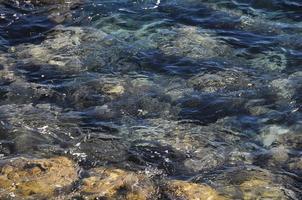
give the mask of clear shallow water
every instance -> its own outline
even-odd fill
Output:
[[[302,139],[301,91],[302,87],[302,1],[197,1],[193,0],[173,1],[126,1],[100,1],[66,2],[58,9],[56,4],[2,1],[0,5],[0,51],[0,120],[1,145],[0,151],[2,158],[24,155],[43,157],[54,155],[67,155],[73,157],[84,168],[101,165],[119,167],[134,170],[146,169],[164,176],[206,183],[235,199],[242,198],[234,188],[245,180],[256,179],[267,180],[269,191],[281,190],[280,199],[301,199]]]

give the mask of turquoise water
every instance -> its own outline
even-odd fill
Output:
[[[160,176],[165,176],[208,184],[236,199],[241,199],[240,194],[229,187],[252,177],[267,180],[273,187],[281,190],[283,196],[275,199],[302,199],[302,115],[301,111],[302,95],[302,2],[281,0],[227,0],[223,1],[189,0],[136,0],[130,1],[126,0],[55,2],[50,3],[46,0],[40,2],[2,0],[0,6],[0,149],[1,159],[21,156],[47,157],[53,155],[68,155],[86,169],[96,166],[113,166],[133,170],[147,170]]]

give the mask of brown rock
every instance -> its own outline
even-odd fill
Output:
[[[62,189],[68,188],[75,181],[77,177],[77,173],[75,165],[72,161],[65,157],[54,157],[56,158],[44,159],[35,159],[19,158],[11,160],[4,161],[4,163],[1,167],[0,182],[0,198],[6,198],[10,196],[20,198],[27,199],[31,198],[36,199],[51,197],[55,195],[55,191]]]
[[[179,180],[172,180],[166,182],[163,193],[170,199],[192,200],[224,200],[228,199],[218,194],[218,192],[209,186],[202,184],[197,184]]]
[[[244,181],[240,186],[243,195],[242,199],[246,200],[263,199],[281,199],[279,200],[287,199],[284,193],[281,188],[277,185],[275,185],[271,182],[267,180],[257,179],[252,179],[250,180]]]
[[[150,180],[145,175],[141,174],[137,174],[133,172],[125,171],[120,169],[116,169],[96,168],[91,173],[91,177],[83,179],[81,188],[80,189],[80,195],[88,199],[94,199],[98,197],[103,197],[110,200],[116,199],[135,200],[142,200],[153,199],[156,193],[156,189]]]

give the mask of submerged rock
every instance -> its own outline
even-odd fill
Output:
[[[211,73],[202,73],[192,77],[189,81],[189,84],[195,88],[195,89],[200,90],[206,92],[217,92],[217,91],[226,89],[229,90],[239,89],[244,87],[246,88],[252,86],[248,77],[244,74],[240,72],[230,71],[217,71],[219,72]]]
[[[166,183],[164,187],[164,192],[163,192],[167,198],[173,200],[177,199],[190,200],[225,200],[228,199],[224,197],[218,194],[219,193],[209,186],[205,185],[192,183],[184,181],[176,180],[171,180]]]
[[[0,119],[1,117],[0,129],[4,138],[13,143],[13,154],[23,154],[41,157],[39,156],[45,155],[50,156],[50,153],[55,153],[56,155],[67,149],[69,143],[79,136],[78,128],[72,125],[70,126],[62,123],[62,119],[59,119],[62,109],[51,104],[38,104],[34,105],[22,104],[10,104],[6,105],[0,106]]]
[[[6,160],[1,164],[0,185],[0,195],[1,199],[11,197],[15,197],[19,199],[40,199],[45,198],[52,197],[61,190],[65,190],[72,186],[77,177],[77,172],[75,163],[69,159],[65,157],[55,157],[48,159],[36,159],[18,158],[11,160]]]
[[[66,28],[61,26],[56,26],[52,32],[48,34],[45,40],[39,44],[22,44],[15,47],[14,55],[20,60],[17,67],[22,72],[32,76],[37,74],[39,75],[43,75],[44,80],[55,78],[67,77],[88,71],[99,71],[106,67],[109,71],[116,67],[125,66],[125,64],[130,62],[134,66],[130,60],[131,51],[126,51],[123,42],[119,41],[113,37],[99,30],[93,28],[71,27]],[[32,72],[33,68],[28,67],[24,70],[24,66],[35,66],[36,70]]]
[[[275,185],[271,182],[267,180],[263,180],[255,178],[255,179],[248,180],[243,182],[240,186],[240,190],[241,190],[243,194],[242,198],[245,200],[264,199],[281,199],[279,200],[287,199],[284,193],[281,188]]]
[[[65,0],[29,0],[31,1],[22,0],[18,1],[18,4],[16,1],[12,0],[4,0],[4,3],[9,4],[14,4],[18,5],[23,4],[32,4],[37,6],[38,4],[39,6],[62,4],[70,4],[78,3],[81,1],[75,0],[71,1]]]
[[[105,85],[103,88],[103,90],[106,94],[114,96],[118,96],[123,94],[125,90],[123,86],[121,85]]]
[[[186,159],[184,163],[184,166],[188,169],[193,172],[199,172],[205,170],[212,170],[218,167],[223,165],[226,161],[226,151],[225,149],[204,148],[200,148],[190,153],[191,158]]]
[[[128,147],[126,142],[124,142],[118,138],[114,138],[114,135],[108,135],[108,138],[92,137],[88,139],[86,139],[79,144],[79,153],[83,152],[87,155],[87,159],[89,160],[93,160],[93,162],[98,163],[105,163],[109,162],[110,163],[114,163],[121,162],[127,159],[127,153]]]
[[[277,53],[270,51],[267,52],[262,53],[264,54],[258,54],[253,60],[252,58],[251,65],[252,67],[261,69],[265,71],[281,71],[287,68],[287,60],[285,55],[280,53]]]
[[[273,174],[269,171],[261,168],[255,167],[251,167],[243,170],[235,168],[233,169],[229,169],[229,172],[225,173],[216,174],[214,179],[216,179],[214,182],[212,178],[210,178],[221,193],[227,195],[232,199],[252,200],[259,199],[283,200],[292,199],[296,199],[296,197],[293,188],[287,188],[288,185],[292,183],[293,179],[285,175],[279,175]],[[209,180],[209,177],[204,177],[205,180]]]
[[[292,171],[298,174],[298,175],[302,175],[302,158],[300,157],[298,158],[294,158],[289,161],[288,168]]]
[[[134,164],[141,167],[148,166],[161,170],[165,173],[169,175],[173,175],[176,171],[179,172],[183,170],[183,165],[182,163],[185,158],[185,154],[170,147],[171,146],[157,144],[154,142],[135,142],[129,150],[130,154],[128,160],[132,162]]]
[[[178,180],[154,179],[151,174],[139,172],[138,173],[115,168],[101,167],[90,169],[88,177],[87,175],[82,179],[78,179],[76,163],[65,157],[55,157],[48,159],[40,159],[18,158],[10,160],[3,160],[0,167],[0,183],[1,199],[9,199],[13,198],[24,199],[67,199],[77,197],[85,199],[93,199],[104,198],[108,200],[124,199],[125,200],[150,200],[164,198],[173,200],[177,199],[188,200],[225,200],[229,198],[222,195],[213,188],[207,185]],[[287,199],[285,193],[286,189],[274,182],[268,174],[259,173],[261,175],[247,178],[245,174],[237,175],[237,181],[232,180],[230,183],[238,186],[235,190],[239,190],[241,198],[245,200],[251,200],[256,198],[267,199]],[[71,192],[71,188],[76,181],[80,181],[77,191]]]
[[[137,174],[133,172],[125,171],[120,169],[100,168],[96,168],[91,171],[91,176],[87,178],[83,179],[80,191],[81,196],[87,199],[105,198],[109,200],[119,199],[132,200],[147,200],[156,199],[156,189],[152,182],[145,175],[141,174]]]
[[[124,94],[126,90],[124,86],[123,77],[108,78],[102,77],[94,77],[93,76],[94,80],[88,80],[92,78],[88,76],[83,78],[84,80],[77,83],[71,83],[65,86],[64,90],[70,91],[66,95],[66,100],[68,101],[77,108],[90,108],[94,106],[98,106],[107,103],[120,97]]]
[[[300,99],[301,99],[300,95],[300,91],[302,86],[302,73],[298,72],[297,72],[290,75],[286,78],[279,78],[272,81],[270,85],[276,94],[280,99],[289,100],[295,100],[299,102],[300,104]]]
[[[174,180],[164,180],[157,182],[152,180],[152,178],[142,173],[136,173],[119,169],[108,168],[104,168],[96,168],[91,171],[91,176],[83,179],[82,183],[79,190],[80,196],[86,199],[104,198],[109,200],[113,199],[136,200],[150,200],[161,199],[162,197],[173,200],[177,199],[192,200],[224,200],[228,199],[222,196],[214,189],[209,186],[202,184],[191,183],[186,181]],[[156,183],[160,183],[159,187]]]
[[[213,58],[213,57],[230,55],[230,47],[226,43],[219,39],[211,33],[207,33],[198,29],[198,28],[191,26],[183,26],[170,30],[170,35],[171,39],[168,41],[161,41],[161,45],[159,45],[160,50],[166,55],[171,56],[184,56],[189,58],[198,59]],[[166,33],[167,38],[168,37]]]
[[[276,125],[270,125],[263,128],[262,128],[261,132],[261,136],[260,140],[262,141],[263,145],[267,147],[271,145],[276,141],[279,139],[277,138],[283,135],[287,135],[290,131],[290,130],[284,127]]]
[[[296,150],[301,149],[302,145],[302,144],[301,140],[302,136],[301,132],[302,128],[300,125],[295,125],[287,127],[285,126],[270,125],[268,126],[263,128],[261,131],[260,139],[264,146],[269,147],[277,144],[282,145],[288,149]]]
[[[289,150],[283,146],[281,144],[280,146],[272,148],[270,151],[270,153],[272,157],[272,162],[276,163],[277,165],[283,163],[285,163],[289,158]]]

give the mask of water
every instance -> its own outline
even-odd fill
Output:
[[[302,199],[302,193],[302,134],[302,101],[302,2],[282,0],[227,0],[223,1],[199,0],[107,0],[79,1],[63,2],[2,0],[0,6],[0,127],[1,139],[0,152],[2,159],[20,156],[48,157],[54,155],[66,155],[72,157],[84,168],[96,166],[113,166],[133,170],[159,170],[162,176],[209,184],[221,192],[235,199],[241,198],[234,188],[244,180],[256,179],[265,180],[267,191],[273,193],[278,189],[283,193],[267,199]]]

